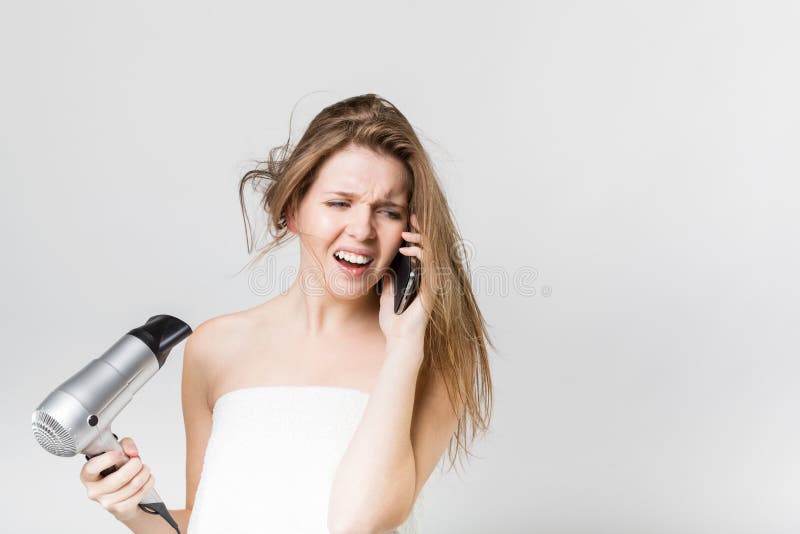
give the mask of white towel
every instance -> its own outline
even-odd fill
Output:
[[[327,515],[330,490],[336,470],[363,415],[369,395],[357,389],[322,386],[263,386],[235,390],[222,395],[213,408],[213,424],[187,534],[328,534]],[[422,491],[411,515],[395,533],[414,534],[421,501]]]

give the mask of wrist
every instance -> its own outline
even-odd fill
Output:
[[[424,355],[424,338],[392,338],[387,340],[386,349],[386,360],[398,360],[404,362],[415,362],[417,365],[421,365]]]
[[[132,530],[142,525],[148,518],[149,514],[145,512],[137,505],[136,509],[132,512],[125,514],[115,515],[116,519]]]
[[[394,351],[417,350],[422,350],[424,346],[424,336],[413,335],[405,337],[399,336],[387,337],[386,344],[387,352]]]

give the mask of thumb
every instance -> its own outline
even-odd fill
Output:
[[[395,290],[394,285],[394,278],[390,272],[386,272],[383,277],[383,293],[388,295],[393,299]]]
[[[134,457],[138,456],[138,450],[133,439],[129,437],[125,437],[119,442],[122,447],[124,452],[130,457]]]

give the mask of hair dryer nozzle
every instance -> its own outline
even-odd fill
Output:
[[[163,364],[172,348],[186,338],[192,333],[191,327],[180,319],[169,315],[162,314],[151,317],[143,326],[134,329],[128,332],[128,335],[132,335],[138,338],[147,345],[156,356],[160,368]]]
[[[77,451],[76,445],[70,429],[65,428],[61,423],[46,412],[41,410],[37,410],[33,413],[32,420],[32,427],[35,439],[46,450],[52,454],[64,457],[69,457],[75,455]]]

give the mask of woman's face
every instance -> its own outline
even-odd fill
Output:
[[[406,175],[405,166],[395,157],[381,155],[367,148],[352,145],[331,156],[320,168],[316,179],[302,201],[295,217],[287,216],[289,229],[301,235],[301,274],[310,268],[322,272],[328,291],[339,297],[350,298],[361,296],[374,285],[393,259],[402,243],[402,234],[408,225]],[[336,253],[342,251],[359,255],[337,258]],[[319,287],[319,277],[313,276],[315,287]]]

